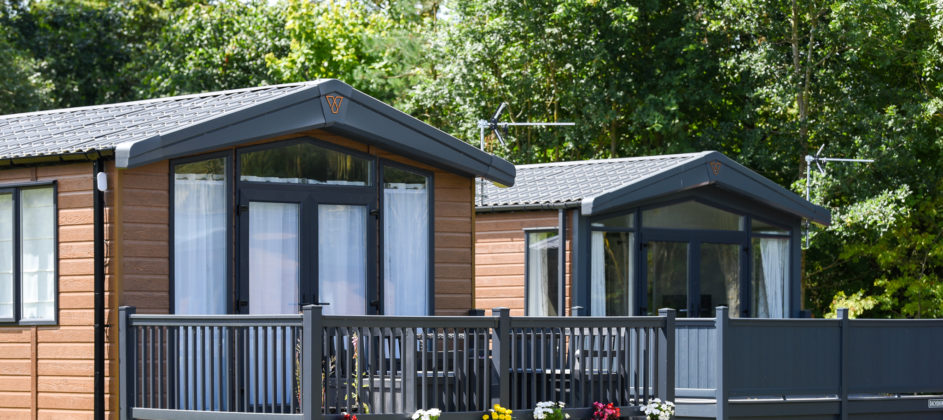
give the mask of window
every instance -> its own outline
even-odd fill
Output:
[[[358,186],[371,186],[371,172],[372,162],[350,154],[306,142],[302,142],[276,147],[268,147],[240,154],[240,181],[300,184],[324,184]]]
[[[430,177],[411,170],[386,164],[382,168],[383,204],[382,218],[383,242],[383,312],[389,315],[429,315],[431,310],[430,281],[431,242],[430,237],[431,213],[430,209],[431,189]]]
[[[634,259],[636,244],[635,222],[636,212],[631,212],[624,214],[591,221],[591,272],[589,312],[591,316],[623,316],[635,314],[637,305],[634,286],[636,280]]]
[[[790,231],[783,227],[767,223],[754,218],[751,223],[752,235],[751,242],[753,258],[751,282],[752,298],[750,313],[751,317],[768,318],[785,318],[788,314],[787,300],[786,298],[790,275]]]
[[[173,212],[174,314],[223,314],[227,312],[228,220],[227,157],[217,157],[173,165]]]
[[[662,207],[642,211],[642,225],[646,228],[690,229],[707,230],[743,230],[743,216],[732,213],[694,201],[687,201]]]
[[[56,251],[57,223],[54,185],[14,187],[0,189],[0,319],[4,322],[18,322],[22,324],[43,324],[56,322],[57,292]]]
[[[557,231],[528,231],[526,235],[526,315],[531,316],[556,316],[560,315],[558,304],[560,294],[559,285],[559,236]]]

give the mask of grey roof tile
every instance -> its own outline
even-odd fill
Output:
[[[523,208],[549,206],[567,203],[579,203],[583,198],[591,197],[620,188],[637,181],[701,157],[704,153],[685,154],[624,158],[601,160],[590,160],[516,166],[517,172],[514,186],[503,188],[486,181],[484,189],[484,198],[477,203],[479,208],[514,206]]]
[[[195,124],[199,122],[280,97],[317,84],[322,81],[308,82],[215,92],[123,103],[6,115],[0,116],[0,159],[7,159],[80,153],[97,150],[101,151],[114,149],[117,144],[131,140],[140,140]]]

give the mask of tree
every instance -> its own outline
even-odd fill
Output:
[[[414,69],[421,60],[421,47],[424,41],[422,26],[430,18],[404,12],[402,6],[405,2],[392,2],[392,7],[382,7],[357,1],[337,2],[332,1],[312,2],[301,0],[289,0],[287,7],[286,32],[290,39],[289,51],[285,55],[269,54],[267,58],[270,69],[277,78],[286,81],[302,81],[320,78],[338,78],[383,101],[396,104],[410,85]]]
[[[128,23],[130,17],[139,11],[139,6],[147,3],[129,0],[115,3],[67,1],[63,2],[41,1],[26,3],[13,3],[7,8],[5,23],[11,30],[10,37],[17,48],[28,53],[37,63],[43,74],[52,84],[52,99],[56,107],[70,107],[122,101],[133,97],[132,85],[138,80],[125,69],[139,52],[134,47],[139,34],[132,34]]]
[[[211,3],[196,2],[177,9],[165,11],[167,23],[147,50],[147,54],[141,60],[142,83],[138,88],[138,97],[167,96],[281,83],[283,79],[272,72],[266,61],[266,56],[281,57],[288,53],[290,41],[285,30],[287,19],[286,8],[283,3],[270,3],[263,0],[242,1],[236,0],[225,0]]]
[[[478,1],[455,4],[429,66],[424,67],[421,82],[413,89],[407,108],[420,117],[474,143],[478,136],[475,121],[493,113],[500,102],[508,101],[512,120],[578,122],[575,128],[546,130],[524,129],[510,132],[513,140],[507,150],[492,149],[518,163],[689,151],[705,148],[733,149],[733,144],[719,136],[731,108],[724,104],[734,100],[738,88],[724,90],[716,54],[728,42],[709,33],[698,1],[647,2],[599,1],[538,1],[521,8],[517,1]]]

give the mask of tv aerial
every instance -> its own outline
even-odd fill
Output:
[[[485,151],[485,138],[486,130],[490,130],[500,142],[502,146],[508,146],[505,138],[508,133],[508,127],[515,126],[528,126],[533,127],[556,126],[575,126],[574,122],[504,122],[498,121],[508,105],[506,102],[502,102],[492,117],[486,120],[483,119],[476,122],[480,132],[480,150]],[[483,204],[484,194],[484,179],[479,178],[479,204]]]
[[[513,126],[575,126],[574,122],[500,122],[499,119],[501,115],[507,107],[507,102],[502,102],[492,118],[487,120],[478,120],[477,125],[480,130],[480,148],[484,152],[484,146],[485,130],[490,129],[502,145],[506,146],[505,136],[507,136],[508,131],[508,127]]]
[[[825,146],[823,143],[814,155],[805,155],[806,169],[805,199],[810,202],[811,167],[814,163],[820,174],[825,175],[825,168],[822,166],[830,162],[859,163],[873,163],[874,159],[859,159],[822,157],[821,154]],[[808,221],[806,221],[805,244],[808,249],[810,240],[810,226]]]

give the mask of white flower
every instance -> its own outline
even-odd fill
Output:
[[[411,417],[414,420],[418,420],[423,414],[423,410],[420,409],[413,413]]]

